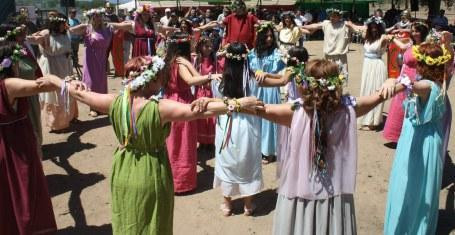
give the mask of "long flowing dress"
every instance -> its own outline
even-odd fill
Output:
[[[136,126],[138,131],[136,136],[130,138],[126,146],[120,147],[115,151],[111,179],[112,205],[112,225],[114,234],[140,234],[171,235],[173,230],[173,205],[174,207],[172,176],[165,144],[165,140],[169,132],[170,124],[161,125],[160,117],[157,100],[151,100],[142,107],[137,116]],[[122,102],[122,96],[118,96],[110,107],[109,116],[119,143],[124,143],[126,135],[121,122],[124,108]]]
[[[387,118],[385,124],[384,128],[383,137],[387,140],[394,142],[398,142],[403,124],[404,115],[404,111],[402,107],[403,102],[406,97],[406,92],[400,92],[393,97],[391,101]],[[412,53],[412,48],[408,48],[405,52],[403,56],[403,65],[401,71],[401,75],[405,75],[409,77],[414,82],[416,78],[416,71],[417,61]]]
[[[154,30],[147,27],[141,24],[136,22],[134,25],[135,31],[134,37],[135,37],[133,46],[132,57],[151,55],[155,55],[156,47],[155,49],[156,38]]]
[[[255,195],[260,192],[263,187],[261,159],[261,150],[257,147],[260,142],[261,128],[261,119],[254,116],[238,113],[232,113],[230,119],[228,115],[221,115],[217,117],[215,144],[216,149],[215,158],[215,168],[214,187],[221,187],[223,196],[228,197],[239,195],[243,197]],[[258,92],[257,82],[251,78],[248,82],[243,82],[249,86],[243,89],[247,91],[245,96],[257,96]],[[212,90],[215,97],[222,98],[223,96],[219,90],[219,82],[212,82]],[[222,145],[226,140],[227,146],[222,149]]]
[[[36,95],[27,97],[29,104],[29,118],[32,124],[37,143],[38,154],[42,157],[42,152],[41,147],[43,138],[42,133],[41,112],[40,108],[39,95]],[[34,56],[32,55],[30,50],[26,47],[27,55],[19,60],[19,77],[23,79],[32,80],[36,80],[36,78],[41,77],[42,73],[36,60]]]
[[[88,25],[86,33],[84,37],[85,53],[83,68],[83,82],[94,92],[106,94],[108,90],[106,69],[107,63],[108,50],[110,46],[113,35],[113,27],[107,27],[97,30],[93,29],[92,25]]]
[[[254,72],[258,70],[261,70],[265,72],[275,74],[279,72],[284,69],[285,65],[282,59],[282,56],[278,49],[276,49],[269,55],[264,55],[263,57],[259,57],[253,49],[248,55],[249,66],[251,71]],[[277,124],[263,119],[261,126],[261,153],[266,156],[276,156],[277,128]],[[258,92],[258,98],[267,104],[277,104],[281,103],[280,91],[279,87],[259,87]]]
[[[63,79],[68,76],[72,75],[71,48],[71,42],[68,34],[63,34],[55,35],[51,34],[49,38],[49,45],[44,47],[40,45],[41,55],[39,60],[39,64],[44,75],[49,74],[55,75]],[[64,108],[64,97],[60,96],[58,91],[50,92],[40,93],[40,100],[42,104],[42,117],[47,126],[52,130],[60,130],[69,127],[70,121],[78,117],[78,110],[76,100],[70,97],[69,108],[69,112],[67,113]]]
[[[360,96],[367,96],[372,94],[381,87],[383,83],[387,78],[387,69],[382,57],[385,51],[381,48],[382,40],[383,39],[379,39],[372,43],[366,42],[364,45],[364,60],[362,72],[361,88],[360,92]],[[361,117],[358,118],[358,124],[364,126],[379,126],[382,122],[382,113],[384,105],[382,102],[369,112]]]
[[[278,196],[274,218],[273,234],[293,234],[297,235],[304,234],[356,234],[356,221],[353,195],[355,191],[357,156],[357,141],[356,114],[350,98],[346,96],[342,99],[343,106],[333,112],[326,120],[328,130],[327,135],[326,159],[328,166],[326,175],[315,170],[312,158],[312,141],[314,137],[313,128],[313,113],[302,108],[302,101],[298,100],[293,116],[287,145],[279,157],[282,161],[279,179]]]
[[[170,161],[174,183],[174,190],[178,193],[187,192],[195,189],[197,185],[197,121],[180,121],[178,122],[172,122],[170,134],[166,141],[166,144]],[[175,62],[171,67],[170,76],[164,95],[165,98],[188,104],[194,100],[194,97],[191,93],[191,88],[178,74],[178,66]]]
[[[197,120],[198,136],[198,142],[202,144],[214,144],[215,136],[215,123],[216,117],[208,117],[210,118],[200,119]],[[203,57],[205,58],[201,58],[201,61],[198,67],[199,73],[202,75],[206,75],[210,73],[215,74],[223,71],[223,66],[218,61],[214,62],[213,58],[207,57]],[[195,94],[196,98],[207,97],[211,98],[213,95],[210,83],[205,84],[201,85],[195,87]]]
[[[390,177],[385,217],[384,234],[435,234],[438,218],[439,194],[442,177],[444,152],[443,154],[444,137],[442,120],[445,113],[445,97],[442,93],[440,87],[431,81],[427,81],[431,84],[431,90],[427,102],[422,102],[419,97],[409,97],[404,101],[405,117],[403,125],[403,130],[399,139]]]
[[[32,129],[32,125],[28,117],[29,107],[27,98],[18,98],[13,106],[10,104],[4,82],[4,80],[0,80],[0,183],[1,187],[0,194],[0,234],[53,234],[57,229],[47,184],[41,163],[41,159],[37,152],[36,139]]]

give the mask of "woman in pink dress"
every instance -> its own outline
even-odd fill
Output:
[[[191,92],[191,86],[195,86],[207,83],[213,79],[219,79],[221,75],[207,75],[201,76],[190,62],[190,37],[187,33],[175,32],[167,41],[168,47],[165,60],[166,64],[165,71],[169,71],[166,78],[167,84],[165,88],[164,98],[171,99],[183,103],[190,103],[195,99]],[[177,194],[191,191],[195,189],[197,185],[197,171],[196,167],[197,161],[197,123],[194,121],[182,121],[180,122],[172,122],[170,133],[166,141],[169,159],[171,164],[172,172],[174,183],[174,190]]]
[[[413,55],[412,50],[412,45],[418,45],[425,40],[428,33],[428,27],[421,23],[414,23],[412,27],[411,37],[413,41],[406,44],[395,38],[394,41],[397,45],[403,49],[406,49],[404,56],[403,66],[401,70],[401,75],[407,75],[411,80],[415,81],[416,77],[416,70],[417,62]],[[406,92],[402,92],[397,94],[392,98],[389,110],[384,129],[383,136],[385,139],[393,143],[397,143],[400,136],[404,117],[404,111],[402,105],[403,102],[406,97]]]
[[[155,31],[151,14],[151,7],[147,5],[143,5],[136,11],[137,15],[135,18],[135,22],[134,27],[135,37],[133,47],[132,57],[142,56],[149,55],[155,55],[155,46],[156,38]]]
[[[54,234],[57,229],[47,184],[37,147],[37,142],[28,113],[30,106],[27,97],[35,95],[41,92],[50,92],[58,89],[49,82],[51,78],[61,83],[59,78],[51,75],[35,80],[16,79],[19,68],[18,57],[12,55],[25,49],[17,48],[15,43],[3,41],[0,45],[0,63],[2,68],[0,72],[0,183],[1,187],[0,194],[0,234]]]
[[[93,91],[99,93],[106,94],[108,90],[107,81],[107,72],[106,74],[107,60],[108,52],[112,39],[114,30],[123,30],[132,32],[133,27],[131,22],[113,23],[109,23],[106,25],[103,18],[105,12],[103,8],[98,9],[92,9],[85,13],[89,20],[89,24],[81,24],[69,29],[72,34],[80,35],[84,37],[85,55],[83,65],[83,72],[82,81]],[[94,117],[98,116],[98,112],[91,110],[89,114],[90,116]]]
[[[196,47],[196,51],[197,55],[194,62],[196,68],[201,75],[206,75],[220,73],[218,72],[223,71],[223,63],[222,59],[218,60],[216,56],[216,51],[213,50],[213,43],[209,37],[203,36],[199,41]],[[197,139],[200,145],[198,148],[208,150],[213,149],[214,140],[215,136],[215,117],[209,117],[211,118],[201,119],[197,120],[198,132]],[[213,96],[210,83],[206,83],[195,87],[195,94],[196,98],[207,97],[212,98]]]

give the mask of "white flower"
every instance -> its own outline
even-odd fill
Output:
[[[326,87],[329,88],[327,89],[331,91],[335,90],[336,87],[333,85]]]
[[[323,86],[327,84],[327,80],[323,78],[320,78],[318,81],[320,84],[321,85]]]

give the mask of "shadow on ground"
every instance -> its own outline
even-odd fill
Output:
[[[455,231],[455,171],[455,165],[452,159],[448,153],[447,153],[445,162],[444,166],[443,177],[441,186],[441,190],[447,188],[448,190],[445,207],[444,209],[440,209],[439,212],[438,224],[436,234],[448,235]]]
[[[56,234],[59,235],[82,235],[80,234],[89,235],[111,235],[112,233],[112,228],[111,224],[104,224],[106,225],[96,226],[87,226],[73,227],[69,227],[62,229],[58,230]]]
[[[43,160],[49,160],[64,170],[67,174],[55,174],[46,176],[51,197],[53,197],[69,191],[71,192],[68,203],[69,212],[75,221],[75,227],[64,228],[59,234],[111,234],[112,230],[109,225],[99,227],[93,226],[87,226],[86,218],[81,200],[81,194],[84,189],[97,183],[105,179],[105,176],[97,172],[84,174],[70,164],[69,159],[72,155],[83,150],[95,148],[96,145],[89,143],[82,143],[79,138],[87,131],[103,127],[109,125],[108,117],[100,118],[73,124],[66,131],[67,133],[72,132],[69,136],[66,142],[43,145]]]

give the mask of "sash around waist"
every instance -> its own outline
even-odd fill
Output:
[[[381,59],[382,57],[381,55],[374,53],[364,53],[364,57],[366,58],[373,59]]]

